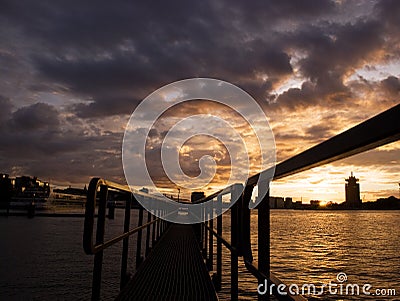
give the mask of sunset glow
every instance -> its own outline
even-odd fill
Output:
[[[130,115],[142,100],[160,87],[175,81],[195,77],[209,77],[231,82],[248,92],[264,110],[275,136],[277,163],[287,159],[399,103],[400,91],[400,43],[399,4],[395,1],[320,1],[311,5],[303,1],[288,4],[284,1],[259,8],[256,4],[236,2],[223,5],[210,2],[150,9],[126,2],[118,13],[111,4],[97,7],[92,17],[78,19],[74,10],[64,3],[27,4],[23,10],[15,2],[7,5],[7,16],[1,17],[0,76],[1,133],[2,137],[0,170],[11,175],[34,175],[55,185],[83,187],[95,175],[121,183],[125,182],[121,160],[122,138]],[[379,197],[398,196],[400,143],[394,143],[371,151],[274,182],[271,188],[271,195],[292,197],[296,200],[317,200],[339,202],[344,201],[344,180],[352,171],[360,179],[361,195],[364,201],[372,201]],[[254,132],[236,113],[221,105],[200,99],[179,105],[165,112],[155,124],[148,138],[149,166],[155,181],[168,193],[177,194],[177,188],[166,177],[156,159],[159,147],[168,130],[183,118],[197,114],[216,115],[235,123],[235,129],[246,142],[252,174],[261,171],[261,155]],[[216,175],[208,187],[203,188],[208,192],[223,186],[229,176],[231,159],[218,141],[203,136],[189,141],[179,150],[182,169],[189,177],[198,174],[200,157],[210,155],[218,166]],[[161,97],[167,104],[181,95],[181,91],[169,91]],[[112,22],[97,23],[98,16],[109,16]],[[170,10],[177,19],[165,18]],[[191,191],[182,190],[181,195],[187,198]],[[88,4],[80,4],[82,11],[88,10]]]

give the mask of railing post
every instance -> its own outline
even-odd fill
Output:
[[[107,194],[108,190],[107,186],[101,185],[100,188],[100,196],[98,210],[98,216],[96,236],[96,245],[102,244],[104,241],[105,222],[106,212]],[[95,254],[94,259],[93,281],[92,288],[92,300],[100,300],[101,282],[102,265],[103,257],[103,249]]]
[[[159,240],[160,236],[160,223],[161,219],[159,217],[156,223],[157,223],[157,231],[156,229],[157,235],[157,241]],[[161,215],[161,211],[159,209],[158,213],[159,211],[159,215]]]
[[[217,269],[215,283],[216,289],[217,291],[221,290],[222,272],[222,243],[218,238],[217,240],[217,260],[216,258],[217,263],[216,264],[217,266],[216,271]],[[217,202],[217,215],[218,213],[217,222],[217,234],[222,237],[222,195],[218,195]]]
[[[121,264],[120,290],[121,289],[126,285],[128,279],[127,270],[128,251],[129,245],[129,237],[127,237],[123,239],[123,246]],[[125,206],[124,227],[124,233],[129,231],[130,225],[130,221],[131,201],[132,195],[130,192],[126,200]]]
[[[139,230],[137,236],[137,241],[136,260],[136,270],[137,270],[142,261],[141,251],[142,239],[142,230]],[[138,227],[142,226],[143,224],[143,207],[140,207],[139,210],[138,223]]]
[[[204,244],[204,235],[205,229],[204,224],[205,226],[204,222],[201,222],[201,239],[200,243],[202,252],[203,252]]]
[[[161,235],[164,233],[166,225],[166,222],[163,218],[161,221]],[[165,212],[167,211],[163,210],[163,212],[162,217],[166,216],[165,215]]]
[[[213,270],[213,235],[211,231],[210,230],[209,237],[209,243],[208,248],[209,246],[207,265],[208,270],[211,271]],[[210,220],[209,221],[209,225],[210,229],[213,229],[213,209],[212,205],[210,206],[212,207],[208,209],[208,212]],[[212,204],[213,204],[213,200],[209,203]]]
[[[203,253],[203,257],[207,259],[207,252],[208,236],[208,232],[207,225],[208,227],[208,222],[206,219],[204,222],[204,240]],[[206,209],[204,209],[205,218],[207,218],[207,216]]]
[[[152,249],[154,246],[156,238],[155,239],[156,232],[155,234],[156,226],[156,222],[152,224]],[[154,209],[153,217],[153,221],[157,218],[156,213],[156,209]]]
[[[267,183],[261,183],[258,185],[259,195],[264,195],[264,197],[260,204],[257,206],[258,214],[258,270],[269,278],[270,272],[270,218],[269,195],[269,191],[265,191],[269,188]],[[270,300],[270,290],[269,292],[270,282],[268,278],[267,280],[268,285],[267,294],[261,295],[260,293],[258,296],[258,300]],[[265,279],[258,279],[258,284],[265,284]]]
[[[150,247],[149,248],[150,240],[150,235],[151,225],[150,225],[146,227],[146,237],[145,254],[146,258],[149,253]],[[151,215],[150,211],[148,211],[147,216],[147,223],[151,222]]]
[[[238,242],[238,204],[240,196],[239,194],[240,190],[235,184],[232,189],[231,196],[231,200],[238,200],[231,208],[231,245],[236,250],[231,252],[231,300],[238,300]]]
[[[164,210],[161,210],[160,220],[160,238],[163,232],[163,223],[164,221],[161,217],[163,217],[164,213]]]
[[[249,205],[254,187],[253,185],[246,185],[246,186],[243,192],[242,197],[238,202],[239,204],[238,208],[240,217],[239,226],[240,224],[239,231],[239,238],[238,242],[240,251],[240,253],[246,261],[251,262],[253,261],[251,246],[251,233],[250,225],[251,219]]]
[[[201,251],[203,252],[203,248],[204,232],[204,222],[200,222],[199,226],[200,230],[199,244],[200,244]],[[203,216],[203,212],[204,210],[202,206],[201,211],[201,219]]]

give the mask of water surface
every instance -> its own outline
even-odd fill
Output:
[[[400,244],[398,239],[400,232],[400,211],[314,211],[272,210],[271,215],[271,244],[272,270],[287,284],[296,284],[300,286],[305,283],[320,285],[335,281],[337,273],[344,272],[348,277],[348,282],[361,284],[368,283],[374,288],[393,288],[400,294]],[[37,217],[30,219],[23,217],[0,217],[0,264],[0,300],[89,300],[91,291],[91,280],[93,264],[93,257],[84,254],[82,244],[83,218]],[[104,300],[112,300],[118,292],[121,243],[105,251],[104,262],[102,295]],[[257,296],[257,283],[252,275],[247,272],[244,265],[240,263],[239,287],[242,300],[254,300]],[[223,288],[219,295],[221,300],[229,300],[230,274],[230,256],[228,251],[223,247],[224,272],[223,277]],[[107,238],[122,231],[123,212],[117,209],[116,220],[107,220]],[[323,300],[365,300],[367,296],[331,296],[326,294],[317,298]],[[252,211],[252,227],[253,255],[257,261],[256,231],[257,213]],[[224,234],[229,240],[229,213],[224,218]],[[370,296],[370,300],[399,300],[399,297],[384,297]],[[134,259],[132,255],[129,261],[129,269],[134,273]],[[136,250],[134,238],[130,244],[131,255]],[[132,212],[132,228],[136,223],[136,213]]]

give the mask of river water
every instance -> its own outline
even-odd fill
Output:
[[[304,284],[313,284],[318,288],[330,282],[335,282],[338,273],[346,273],[348,283],[362,285],[367,284],[371,285],[370,293],[375,293],[377,289],[394,289],[400,295],[400,244],[399,240],[400,228],[400,211],[315,211],[271,210],[271,262],[272,270],[284,283],[300,287]],[[83,218],[75,217],[37,217],[30,219],[23,217],[0,217],[0,300],[90,300],[93,257],[83,253],[82,244]],[[102,297],[105,301],[113,299],[118,291],[121,243],[105,251],[103,271]],[[240,263],[239,274],[239,290],[242,300],[253,300],[257,298],[257,282]],[[367,296],[331,295],[327,290],[320,296],[312,296],[317,300],[400,300],[399,296]],[[220,300],[229,300],[229,282],[230,256],[227,250],[223,247],[223,288],[219,294]],[[107,220],[107,238],[122,231],[123,211],[117,210],[115,220]],[[257,260],[256,230],[257,215],[255,209],[252,214],[253,254]],[[229,214],[224,216],[224,234],[229,242]],[[132,255],[129,262],[129,269],[134,273],[134,259]],[[130,246],[131,253],[135,251],[135,239],[131,239]],[[134,211],[132,218],[134,226],[136,218]]]

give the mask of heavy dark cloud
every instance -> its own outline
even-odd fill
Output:
[[[128,115],[142,99],[159,87],[176,80],[193,77],[213,77],[229,81],[245,89],[272,115],[272,121],[283,118],[282,111],[292,115],[311,107],[353,111],[351,122],[357,122],[397,102],[399,94],[399,74],[386,75],[374,82],[365,78],[347,82],[348,77],[358,69],[367,65],[387,64],[400,58],[400,1],[377,1],[373,4],[355,1],[289,1],[172,1],[156,3],[121,1],[116,2],[98,1],[18,1],[6,0],[0,2],[0,107],[0,129],[3,141],[0,151],[2,155],[1,168],[11,170],[16,166],[27,172],[42,172],[47,175],[57,174],[59,178],[74,179],[62,175],[63,166],[69,164],[68,173],[89,176],[96,167],[107,171],[107,176],[121,177],[120,149],[124,122],[117,117]],[[323,121],[316,125],[313,119],[301,132],[277,134],[278,142],[289,141],[293,144],[285,148],[285,157],[301,148],[293,145],[298,138],[314,143],[337,132],[344,126]],[[363,100],[365,93],[381,92],[376,100]],[[296,84],[277,90],[289,80],[294,80]],[[366,109],[360,111],[360,102]]]
[[[312,1],[282,1],[278,3],[271,1],[256,1],[249,3],[236,2],[218,3],[207,1],[192,3],[181,1],[153,4],[122,2],[118,3],[98,2],[73,3],[65,1],[46,1],[38,3],[5,1],[3,5],[3,22],[16,26],[27,35],[43,45],[43,51],[30,54],[36,68],[44,78],[67,85],[76,94],[91,103],[86,108],[81,105],[72,107],[83,117],[129,113],[128,106],[134,105],[154,89],[172,81],[189,77],[200,76],[216,77],[240,84],[262,99],[265,95],[265,87],[272,86],[263,84],[259,76],[268,76],[269,82],[274,83],[281,77],[292,73],[290,58],[283,45],[276,45],[277,37],[270,27],[284,21],[299,22],[308,18],[318,18],[335,10],[335,4],[330,1],[319,1],[317,5]]]
[[[53,106],[43,103],[37,103],[27,107],[20,108],[12,114],[10,127],[15,130],[24,130],[35,131],[39,129],[48,128],[57,128],[59,125],[59,118],[57,110]]]
[[[5,123],[8,119],[11,113],[13,106],[10,100],[7,98],[1,95],[0,96],[0,124],[1,124]]]
[[[344,78],[356,69],[361,67],[368,62],[373,62],[377,57],[377,52],[382,49],[384,42],[384,25],[375,19],[369,20],[362,19],[352,23],[340,24],[330,23],[326,24],[322,27],[316,27],[312,26],[304,29],[299,33],[286,37],[300,51],[305,51],[308,55],[299,61],[298,66],[301,73],[307,80],[303,82],[301,88],[291,88],[281,94],[277,97],[276,106],[283,107],[295,108],[318,104],[343,106],[354,97],[349,87],[345,85]]]
[[[76,117],[64,118],[60,112],[53,106],[42,103],[38,103],[20,108],[13,112],[9,101],[2,99],[2,105],[4,112],[8,109],[9,114],[4,115],[0,127],[1,146],[0,151],[0,170],[13,174],[23,174],[38,175],[46,180],[54,179],[59,183],[80,183],[87,182],[93,176],[100,175],[116,179],[120,182],[124,179],[122,174],[120,144],[122,133],[115,133],[103,132],[99,129],[93,134],[88,133]]]

